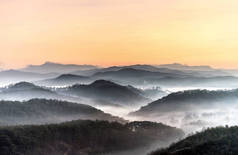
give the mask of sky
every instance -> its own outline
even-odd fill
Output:
[[[41,64],[47,61],[66,63],[85,64],[93,64],[102,66],[140,64],[160,64],[177,62],[192,65],[209,65],[219,68],[238,68],[238,0],[0,0],[0,68],[20,68],[28,64]]]

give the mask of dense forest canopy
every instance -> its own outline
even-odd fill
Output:
[[[2,155],[46,155],[62,155],[67,154],[71,155],[88,154],[94,154],[107,153],[125,150],[135,149],[139,147],[145,147],[158,142],[163,142],[171,140],[175,140],[182,137],[185,134],[179,129],[174,128],[161,124],[146,122],[133,122],[125,125],[115,122],[110,123],[106,121],[86,121],[79,120],[60,124],[56,124],[36,126],[24,126],[0,127],[0,149]]]
[[[171,145],[169,148],[165,149],[159,150],[151,154],[152,155],[229,155],[234,155],[238,154],[238,126],[228,127],[222,127],[210,128],[204,131],[195,134],[186,138],[186,139],[182,140],[177,143]]]

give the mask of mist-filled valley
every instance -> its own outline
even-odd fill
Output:
[[[0,70],[0,151],[7,155],[24,154],[45,155],[43,154],[56,155],[64,154],[70,155],[93,154],[131,155],[132,154],[145,155],[157,150],[154,154],[164,154],[159,149],[168,147],[173,143],[178,142],[194,133],[203,131],[208,128],[220,126],[238,126],[238,78],[235,70],[215,69],[208,66],[190,66],[178,64],[154,65],[141,65],[102,67],[90,65],[67,65],[47,62],[41,65],[31,65],[18,70]],[[176,144],[173,144],[166,153],[174,152]]]

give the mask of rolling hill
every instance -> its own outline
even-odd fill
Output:
[[[145,103],[149,101],[150,100],[146,98],[140,94],[132,90],[126,86],[122,86],[118,84],[109,81],[103,80],[98,80],[88,85],[74,85],[70,87],[59,89],[58,88],[58,92],[62,93],[62,94],[80,97],[87,98],[87,99],[96,101],[97,103],[99,102],[103,104],[103,102],[105,103],[109,103],[109,105],[118,104],[124,106],[137,106],[143,103]]]
[[[115,152],[119,153],[121,151],[129,151],[135,149],[148,147],[154,143],[168,143],[168,141],[175,140],[184,136],[183,132],[179,129],[167,126],[162,124],[149,122],[134,122],[123,125],[115,122],[110,123],[105,121],[86,121],[79,120],[60,124],[43,125],[39,126],[26,126],[4,127],[0,127],[0,146],[1,154],[6,155],[12,154],[13,155],[19,154],[30,155],[62,155],[105,154],[111,154]]]
[[[143,107],[142,107],[137,111],[131,114],[140,115],[146,115],[148,114],[159,113],[177,111],[188,111],[194,109],[203,107],[204,108],[212,108],[217,104],[222,105],[231,103],[235,104],[238,100],[238,89],[233,89],[235,90],[219,90],[215,91],[201,90],[190,90],[172,93],[167,96],[166,96]]]
[[[120,118],[112,116],[90,106],[81,104],[74,103],[63,101],[54,100],[38,99],[34,99],[22,102],[14,101],[0,101],[0,119],[1,117],[0,124],[3,125],[11,125],[34,124],[42,124],[57,123],[74,120],[80,119],[93,120],[101,120],[116,121],[120,122],[125,123],[126,121]]]
[[[92,79],[91,81],[90,77],[83,76],[70,74],[63,74],[55,78],[50,79],[46,79],[41,81],[33,82],[39,85],[50,86],[68,86],[76,84],[86,84],[90,82],[92,82]]]
[[[56,76],[57,74],[52,73],[48,74],[44,74],[29,72],[20,71],[16,70],[3,70],[5,71],[0,71],[0,86],[5,86],[10,84],[19,82],[24,81],[30,82],[33,81],[41,80],[49,78],[52,78]]]
[[[187,138],[176,143],[172,145],[168,148],[159,150],[153,153],[150,154],[153,155],[228,155],[226,154],[234,155],[238,154],[238,148],[237,150],[238,140],[238,126],[233,126],[235,127],[223,127],[211,128],[204,131],[188,137]]]
[[[172,63],[174,64],[168,64],[158,65],[155,67],[161,68],[165,68],[174,70],[181,71],[188,74],[193,74],[199,76],[207,77],[222,76],[232,76],[233,74],[227,70],[221,69],[215,69],[209,66],[193,66],[185,65],[177,63]]]
[[[161,83],[163,79],[168,79],[168,77],[179,78],[183,78],[188,76],[186,75],[176,74],[172,73],[156,72],[146,71],[148,70],[142,70],[130,68],[125,68],[115,71],[99,72],[93,75],[92,77],[96,79],[103,79],[108,80],[115,81],[118,83],[126,85],[143,86],[147,86]]]
[[[155,77],[159,78],[168,76],[179,77],[184,77],[185,75],[178,74],[174,73],[158,72],[154,72],[140,69],[128,68],[124,68],[116,71],[112,71],[102,72],[97,73],[94,75],[95,77],[106,78],[126,78],[124,79],[137,78],[135,77],[140,78],[151,77]]]
[[[56,92],[47,88],[38,86],[28,82],[18,82],[20,83],[13,84],[6,87],[0,89],[0,100],[4,100],[21,101],[28,100],[36,98],[54,99],[63,100],[73,101],[80,100],[78,99],[80,98],[76,99],[72,97],[66,96],[59,94]]]
[[[149,87],[158,86],[166,88],[185,87],[192,87],[205,88],[203,87],[226,88],[230,87],[233,88],[237,88],[238,86],[238,78],[233,76],[227,76],[227,74],[219,75],[210,75],[210,71],[202,73],[201,74],[197,71],[187,72],[189,71],[182,71],[172,70],[164,68],[158,69],[158,71],[151,71],[139,69],[129,68],[124,68],[114,71],[98,72],[93,75],[92,78],[97,79],[102,79],[114,81],[121,84],[126,85],[132,85],[140,87]]]
[[[237,125],[238,109],[238,90],[236,89],[234,90],[219,90],[215,91],[201,90],[195,90],[183,91],[169,94],[169,95],[164,97],[145,106],[143,106],[138,110],[134,112],[130,112],[128,116],[133,117],[140,119],[154,121],[159,121],[166,124],[175,126],[181,128],[188,134],[192,132],[202,130],[203,128],[219,126],[220,125]]]
[[[160,68],[150,65],[146,65],[136,64],[138,65],[122,66],[114,66],[106,68],[93,69],[89,70],[80,71],[72,72],[72,74],[83,75],[90,76],[92,75],[101,72],[99,73],[114,71],[118,71],[124,69],[129,69],[142,70],[152,72],[157,72],[170,73],[185,74],[187,73],[177,70],[176,70],[165,68]]]

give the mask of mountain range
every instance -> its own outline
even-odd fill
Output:
[[[143,155],[158,148],[169,147],[152,153],[156,155],[168,154],[206,154],[213,153],[220,154],[230,152],[236,153],[235,147],[236,141],[236,127],[214,128],[204,131],[205,128],[221,125],[237,125],[238,109],[238,77],[236,77],[236,70],[216,69],[209,66],[190,66],[177,63],[173,64],[155,65],[139,64],[127,66],[114,66],[105,68],[92,65],[85,65],[63,64],[48,62],[41,65],[31,65],[18,70],[0,70],[0,154],[31,154],[36,155],[47,154],[51,155],[98,154],[125,155],[132,154]],[[187,134],[201,130],[203,131],[178,142],[168,147],[168,145]],[[132,122],[126,120],[147,120]]]
[[[49,62],[45,62],[44,64],[40,65],[30,65],[20,70],[27,72],[39,73],[43,74],[50,73],[54,73],[63,74],[81,70],[88,70],[95,69],[99,68],[97,66],[89,65],[82,65],[68,64],[64,64]]]
[[[51,73],[47,74],[35,73],[29,72],[25,72],[17,70],[5,70],[0,72],[0,86],[5,86],[10,84],[17,83],[23,81],[27,81],[29,82],[34,81],[41,80],[49,78],[52,78],[56,76],[56,74]]]
[[[36,98],[52,99],[63,100],[71,101],[76,102],[80,102],[79,98],[76,98],[78,99],[72,97],[63,95],[58,93],[52,89],[47,88],[45,87],[41,87],[28,82],[18,82],[20,83],[13,84],[6,87],[0,89],[0,100],[20,101],[24,101]]]
[[[22,82],[10,85],[6,87],[0,89],[0,100],[24,101],[36,98],[55,99],[60,100],[64,100],[72,102],[83,103],[91,105],[123,106],[139,106],[152,101],[147,97],[164,95],[164,91],[156,89],[144,91],[130,86],[123,86],[109,81],[103,80],[98,80],[88,85],[82,85],[76,84],[68,87],[58,88],[49,88],[36,85],[32,83],[26,82]]]
[[[167,64],[157,65],[156,67],[162,68],[166,68],[180,70],[187,70],[202,71],[209,71],[214,70],[212,67],[208,66],[191,66],[183,64],[178,63],[175,63],[171,64]]]
[[[142,87],[150,87],[155,86],[168,87],[177,86],[175,87],[188,86],[192,86],[196,87],[201,85],[203,88],[204,86],[211,87],[226,87],[226,83],[230,87],[238,87],[238,85],[233,85],[238,82],[238,78],[233,75],[237,75],[234,70],[229,70],[215,69],[208,66],[190,66],[178,64],[159,65],[140,65],[120,66],[116,66],[105,68],[100,68],[96,66],[90,65],[70,65],[48,62],[41,65],[29,65],[28,67],[18,70],[6,70],[0,72],[0,85],[5,86],[9,84],[15,83],[23,81],[32,82],[46,86],[54,86],[56,85],[61,86],[77,84],[88,84],[93,81],[103,79],[112,81],[120,84],[127,85],[132,85]]]
[[[81,85],[77,84],[69,87],[58,89],[58,90],[61,94],[74,96],[86,98],[96,103],[107,105],[112,105],[131,106],[137,106],[147,102],[150,101],[149,99],[143,96],[142,97],[141,91],[134,91],[137,89],[131,87],[119,85],[110,81],[102,80],[98,80],[88,85]]]
[[[167,88],[176,87],[225,87],[223,88],[230,87],[234,87],[232,88],[238,87],[237,82],[238,82],[238,78],[233,76],[211,76],[206,77],[196,73],[197,72],[187,74],[187,73],[182,74],[180,71],[180,73],[174,72],[176,73],[166,72],[154,72],[143,70],[134,69],[130,68],[125,68],[127,69],[123,69],[116,71],[99,72],[91,76],[95,79],[100,79],[111,80],[121,84],[127,84],[136,86],[141,87],[148,87],[159,86]]]

